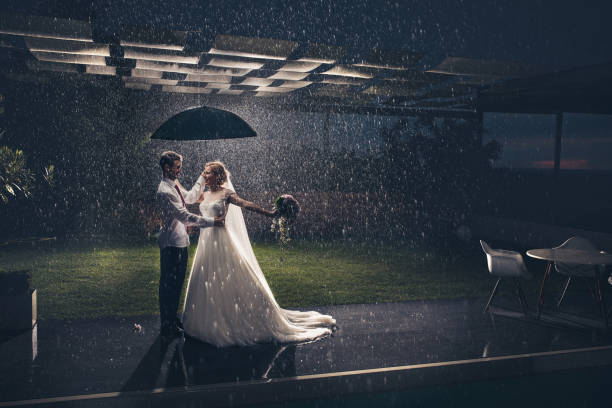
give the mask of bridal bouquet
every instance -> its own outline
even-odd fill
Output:
[[[291,195],[285,194],[276,198],[274,202],[275,207],[278,211],[278,215],[287,219],[292,220],[296,218],[300,210],[299,202]]]
[[[296,218],[300,210],[299,202],[291,195],[285,194],[275,198],[274,204],[277,211],[277,216],[275,217],[271,226],[271,231],[277,233],[281,246],[286,246],[290,240],[289,234],[290,230],[289,223]]]

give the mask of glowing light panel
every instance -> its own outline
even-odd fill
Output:
[[[336,66],[325,72],[322,74],[348,77],[370,79],[374,77],[372,75],[342,66]]]
[[[30,51],[34,52],[38,51],[43,52],[49,52],[86,55],[93,55],[109,57],[110,55],[110,45],[96,44],[98,43],[69,40],[61,40],[45,38],[23,37],[26,45]]]
[[[209,94],[213,92],[212,89],[206,88],[197,87],[179,86],[162,86],[162,92],[184,93],[199,94]]]
[[[240,95],[245,91],[241,90],[223,89],[221,89],[217,91],[217,94],[232,95]]]
[[[218,67],[228,68],[245,69],[250,69],[250,70],[263,68],[264,63],[235,60],[220,58],[212,58],[207,65]]]
[[[35,58],[41,61],[58,62],[72,64],[102,65],[106,67],[106,62],[105,57],[99,56],[86,55],[72,54],[61,53],[41,52],[32,52]]]
[[[124,47],[124,58],[143,60],[159,61],[162,62],[179,63],[196,65],[199,61],[199,56],[186,56],[178,53],[162,52],[155,52],[148,50],[129,47]]]
[[[278,71],[278,72],[268,77],[268,78],[272,79],[285,80],[301,80],[308,76],[309,75],[308,73],[304,73],[285,71]]]
[[[286,81],[279,85],[279,87],[290,88],[296,89],[305,87],[311,84],[313,82],[307,81]]]
[[[242,85],[257,86],[261,86],[265,87],[271,85],[274,81],[273,79],[269,79],[252,77],[248,77],[243,80],[240,84]]]
[[[131,71],[131,76],[133,77],[150,78],[161,78],[163,74],[163,71],[150,70],[144,69],[133,68]]]
[[[86,70],[85,72],[89,74],[106,75],[112,76],[116,75],[116,67],[112,66],[111,66],[86,65]]]
[[[208,75],[192,74],[188,74],[184,81],[187,82],[202,82],[206,83],[210,82],[219,83],[231,83],[231,76],[223,75]]]
[[[126,83],[130,82],[134,82],[150,84],[165,85],[176,85],[178,82],[178,80],[165,79],[153,78],[143,78],[127,77],[123,77],[123,79]]]
[[[283,71],[300,72],[302,73],[309,72],[319,67],[322,64],[319,62],[297,61],[291,61],[286,63],[283,67],[279,68],[279,71]]]

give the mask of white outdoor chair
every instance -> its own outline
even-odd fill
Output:
[[[481,246],[487,257],[487,261],[489,272],[493,275],[498,277],[497,281],[483,312],[488,311],[502,278],[513,278],[521,307],[525,316],[527,316],[527,304],[520,280],[522,278],[531,279],[531,275],[528,271],[524,263],[522,255],[515,251],[493,249],[485,242],[480,240]]]
[[[573,277],[577,277],[594,280],[591,289],[596,300],[600,303],[602,299],[601,287],[598,277],[598,273],[603,269],[599,266],[595,267],[591,265],[578,264],[559,262],[555,262],[555,269],[558,273],[567,276],[563,291],[557,303],[557,308],[560,308],[562,302]],[[554,249],[572,249],[600,251],[592,242],[585,238],[579,236],[575,236],[568,239],[563,243]]]

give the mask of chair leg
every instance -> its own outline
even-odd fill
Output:
[[[499,284],[501,280],[501,277],[499,277],[493,289],[489,299],[483,311],[483,313],[486,313],[487,312],[494,297],[498,288]]]
[[[605,302],[604,293],[601,286],[601,281],[599,271],[596,271],[594,279],[595,279],[595,283],[597,294],[597,299],[600,310],[604,323],[606,330],[608,327],[608,323],[607,312]]]
[[[517,291],[519,299],[520,304],[525,317],[528,317],[528,306],[526,298],[522,289],[522,284],[521,286],[520,278],[515,278],[515,284]]]
[[[547,264],[545,272],[542,281],[539,293],[537,307],[537,318],[540,319],[542,311],[544,307],[544,287],[547,279],[551,272],[552,266],[553,263],[550,260]]]
[[[599,299],[597,286],[596,279],[592,279],[587,277],[583,277],[583,279],[585,283],[588,287],[590,291],[592,298],[595,302],[599,302]]]
[[[564,288],[560,297],[557,303],[557,309],[559,309],[562,302],[566,294],[566,293],[571,281],[571,276],[568,276],[568,277],[564,286]]]

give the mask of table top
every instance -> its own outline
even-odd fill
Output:
[[[550,261],[572,263],[588,265],[605,265],[612,264],[612,255],[601,251],[572,249],[566,248],[550,248],[548,249],[536,249],[528,250],[527,255],[533,258],[546,260]]]

